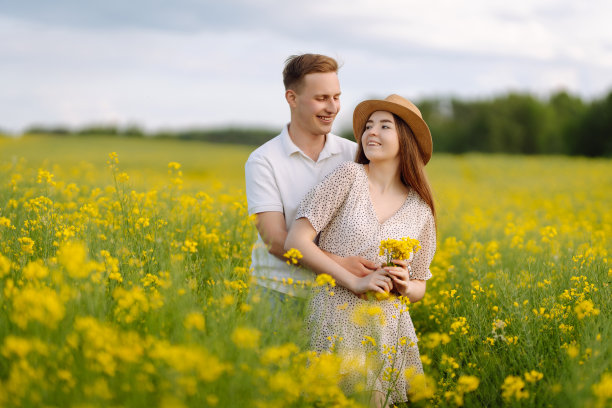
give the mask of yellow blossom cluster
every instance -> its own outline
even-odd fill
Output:
[[[241,166],[251,150],[204,145],[183,150],[173,140],[146,141],[157,145],[155,160],[144,161],[151,150],[139,148],[136,156],[123,141],[114,140],[102,148],[126,153],[111,153],[107,159],[95,147],[112,141],[90,141],[78,160],[14,159],[29,154],[28,150],[14,151],[27,141],[7,143],[0,137],[0,338],[0,405],[13,406],[267,406],[369,406],[367,380],[348,392],[343,386],[351,370],[366,378],[371,372],[387,384],[404,377],[410,385],[405,399],[419,406],[480,406],[484,400],[499,404],[535,406],[544,400],[554,407],[573,400],[576,406],[608,407],[612,377],[603,367],[610,362],[606,336],[611,323],[610,296],[612,218],[611,163],[584,159],[461,156],[438,158],[428,172],[438,199],[437,246],[424,299],[408,306],[408,299],[392,298],[396,307],[388,315],[376,300],[361,299],[361,306],[339,305],[349,314],[346,323],[360,327],[395,327],[399,316],[409,312],[419,340],[405,335],[391,345],[374,333],[358,340],[368,353],[366,357],[343,347],[347,339],[335,333],[328,337],[333,353],[310,353],[304,312],[289,295],[280,301],[258,291],[251,278],[251,250],[257,232],[247,211]],[[319,275],[310,282],[293,278],[277,279],[274,284],[325,290],[332,297],[337,284],[329,275]],[[396,356],[417,343],[425,373],[401,366]],[[408,259],[418,246],[385,243],[393,258]],[[296,265],[299,257],[295,252],[289,261]]]
[[[285,252],[284,257],[288,260],[285,262],[289,265],[297,265],[299,261],[303,257],[300,251],[294,248],[291,248],[291,249]]]
[[[392,259],[402,260],[406,260],[410,259],[411,255],[416,252],[421,248],[419,240],[408,237],[403,237],[399,239],[394,239],[390,238],[385,240],[382,240],[380,244],[379,255],[386,257],[386,265],[389,266],[393,265]]]

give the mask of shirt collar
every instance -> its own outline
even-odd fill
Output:
[[[336,139],[330,132],[326,137],[325,144],[319,156],[318,161],[325,159],[334,155],[342,153],[342,150],[340,144]],[[288,129],[289,127],[289,123],[283,127],[281,134],[282,145],[286,155],[289,156],[295,153],[300,153],[307,157],[295,143],[291,139]]]
[[[301,152],[301,151],[294,143],[291,139],[289,134],[288,127],[289,129],[289,124],[288,124],[283,127],[281,134],[281,139],[283,147],[284,150],[287,156],[289,156],[297,152]]]

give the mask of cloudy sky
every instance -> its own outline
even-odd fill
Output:
[[[173,0],[20,0],[0,0],[0,129],[17,132],[32,124],[80,126],[93,123],[139,124],[149,130],[230,125],[280,127],[289,117],[281,77],[283,62],[291,54],[310,52],[329,54],[341,62],[342,109],[335,130],[349,126],[353,107],[363,98],[398,93],[412,99],[431,96],[485,97],[513,90],[545,95],[562,88],[586,98],[599,97],[612,90],[612,2],[605,0],[462,0],[298,0]]]

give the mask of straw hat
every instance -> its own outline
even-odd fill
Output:
[[[356,141],[359,144],[365,124],[373,112],[378,111],[387,111],[397,115],[405,121],[412,131],[423,154],[423,161],[425,165],[431,158],[433,147],[431,133],[419,110],[413,103],[402,97],[396,94],[392,94],[383,100],[367,100],[358,104],[354,111],[353,118],[353,128]]]

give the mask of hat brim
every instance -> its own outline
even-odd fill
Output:
[[[354,111],[353,118],[353,128],[355,139],[359,145],[365,124],[373,112],[380,111],[387,111],[397,115],[405,121],[412,131],[419,147],[422,152],[424,164],[427,164],[432,155],[433,147],[432,139],[430,131],[426,123],[418,114],[406,107],[390,101],[382,100],[367,100],[358,104]]]

